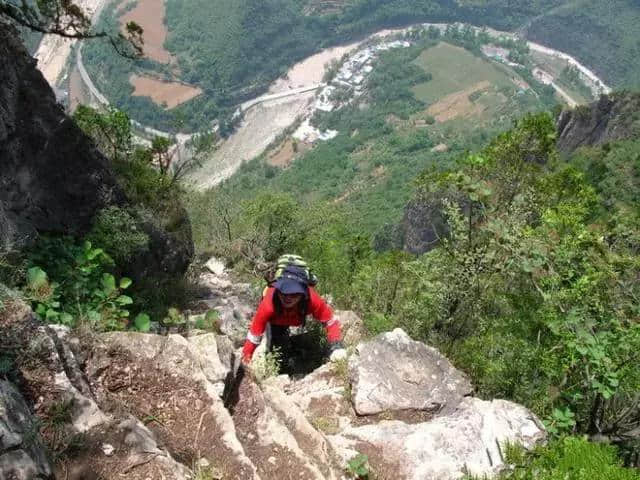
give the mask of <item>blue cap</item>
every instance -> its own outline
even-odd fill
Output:
[[[305,285],[298,281],[292,278],[285,277],[281,277],[275,282],[274,287],[280,292],[285,295],[290,294],[306,294],[307,290]]]

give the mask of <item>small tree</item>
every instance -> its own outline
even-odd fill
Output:
[[[125,28],[126,34],[92,30],[91,20],[81,8],[71,0],[39,0],[35,2],[28,0],[0,0],[0,18],[8,19],[23,27],[45,34],[54,34],[65,38],[78,39],[107,38],[118,53],[124,56],[131,57],[139,56],[142,52],[143,42],[143,29],[136,22],[128,22]]]

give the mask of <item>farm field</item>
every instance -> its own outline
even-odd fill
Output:
[[[486,60],[475,56],[463,48],[443,42],[422,52],[413,62],[432,75],[431,81],[417,85],[412,88],[416,98],[428,104],[432,104],[436,101],[448,95],[467,90],[480,82],[486,82],[499,88],[503,87],[514,86],[513,82],[506,72]]]
[[[537,52],[533,51],[531,53],[532,59],[537,66],[554,77],[555,82],[575,100],[581,104],[585,104],[595,100],[592,94],[587,95],[586,89],[577,89],[572,83],[565,81],[562,76],[563,71],[570,65],[566,60]]]
[[[124,33],[126,24],[133,21],[139,25],[144,29],[144,45],[143,50],[146,57],[154,60],[160,63],[169,64],[176,62],[173,56],[163,47],[168,33],[165,23],[165,5],[164,0],[138,0],[133,8],[125,12],[119,17],[121,29]],[[126,7],[129,1],[125,0],[121,5],[121,8]]]
[[[173,108],[201,94],[201,89],[176,82],[167,82],[149,77],[136,75],[135,74],[130,77],[129,81],[134,88],[133,96],[147,96],[151,98],[154,103],[169,109]]]

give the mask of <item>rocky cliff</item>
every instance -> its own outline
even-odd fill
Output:
[[[574,109],[563,111],[557,121],[558,137],[557,145],[561,152],[570,153],[580,147],[601,145],[612,141],[636,138],[640,138],[640,97],[640,93],[619,92],[608,95],[603,95],[598,101],[586,106],[580,106]]]
[[[103,208],[111,205],[126,206],[128,201],[111,169],[108,161],[57,103],[53,92],[36,66],[36,62],[27,52],[14,29],[0,21],[0,249],[9,245],[24,245],[41,233],[81,235],[87,232],[96,213]],[[167,232],[148,222],[141,222],[140,226],[151,238],[151,251],[143,263],[148,271],[175,273],[184,271],[189,264],[193,250],[186,213],[179,235]]]
[[[490,476],[504,467],[504,444],[517,442],[529,448],[544,439],[545,431],[536,417],[520,405],[501,400],[485,401],[474,397],[470,381],[434,348],[412,340],[400,329],[368,339],[362,338],[359,319],[351,312],[337,312],[345,325],[345,338],[352,352],[347,362],[321,365],[310,373],[262,379],[254,374],[240,375],[235,366],[239,350],[233,346],[236,333],[246,329],[249,318],[240,307],[240,297],[250,295],[249,285],[235,284],[225,272],[202,274],[202,288],[209,291],[201,301],[219,304],[222,334],[193,330],[166,336],[128,332],[93,335],[58,327],[45,327],[35,323],[29,310],[18,303],[0,315],[0,325],[7,334],[6,340],[21,352],[17,357],[17,381],[23,397],[7,382],[0,382],[0,478],[49,480],[55,478],[73,480],[160,479],[315,480],[357,478],[347,473],[347,462],[364,454],[369,459],[367,468],[378,480],[451,480],[461,478],[465,472]],[[56,456],[47,456],[43,444]]]

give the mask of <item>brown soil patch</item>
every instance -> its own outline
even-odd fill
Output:
[[[475,92],[489,88],[492,85],[487,81],[482,81],[465,90],[448,95],[436,103],[432,105],[427,109],[427,113],[435,118],[439,122],[445,122],[460,116],[464,117],[468,117],[482,113],[484,107],[480,105],[476,105],[469,100],[469,96]]]
[[[164,64],[169,64],[175,61],[174,57],[164,48],[164,44],[167,34],[167,29],[164,23],[165,15],[165,9],[164,0],[138,0],[135,7],[120,17],[121,30],[125,33],[125,27],[127,23],[132,21],[141,26],[144,30],[144,52],[145,56]],[[123,6],[127,4],[129,0],[124,0]]]
[[[149,77],[138,76],[134,74],[130,76],[129,81],[134,87],[133,96],[148,96],[157,104],[162,106],[166,105],[166,108],[171,109],[185,102],[194,98],[202,93],[202,89],[176,82],[167,82]]]
[[[371,476],[378,480],[410,480],[400,473],[404,470],[400,464],[389,456],[385,457],[385,451],[381,448],[365,442],[357,442],[355,449],[359,452],[367,456],[371,472]]]
[[[376,424],[386,420],[389,421],[394,420],[401,421],[408,424],[415,424],[427,422],[433,419],[434,415],[434,412],[410,409],[409,410],[387,411],[374,415],[356,416],[354,423],[355,426],[360,426],[365,425]]]
[[[132,480],[161,479],[172,479],[176,477],[170,467],[160,461],[160,457],[153,453],[141,455],[137,462],[132,463],[127,450],[122,448],[124,444],[124,432],[117,429],[117,422],[94,428],[89,434],[79,436],[76,447],[67,451],[63,457],[58,460],[55,469],[56,478],[71,480],[118,480],[124,478]],[[111,456],[106,456],[101,448],[105,444],[118,446]]]
[[[89,104],[91,99],[86,90],[80,74],[76,68],[74,68],[69,77],[69,104],[70,112],[74,112],[79,105],[84,104]]]
[[[200,385],[190,380],[174,376],[166,370],[151,364],[138,365],[124,352],[117,349],[107,351],[111,363],[106,371],[97,371],[98,378],[91,378],[92,383],[99,383],[104,390],[98,401],[102,409],[111,413],[132,414],[146,425],[155,434],[159,444],[164,446],[178,462],[190,466],[201,457],[207,458],[210,463],[225,473],[225,478],[236,479],[251,478],[251,473],[248,467],[236,461],[236,453],[230,450],[221,440],[224,433],[218,424],[210,407],[213,401],[206,393]]]
[[[299,152],[303,152],[309,149],[309,146],[303,142],[295,141],[297,140],[288,139],[280,145],[275,151],[271,153],[267,159],[267,163],[272,166],[283,168],[288,167],[295,159]]]

